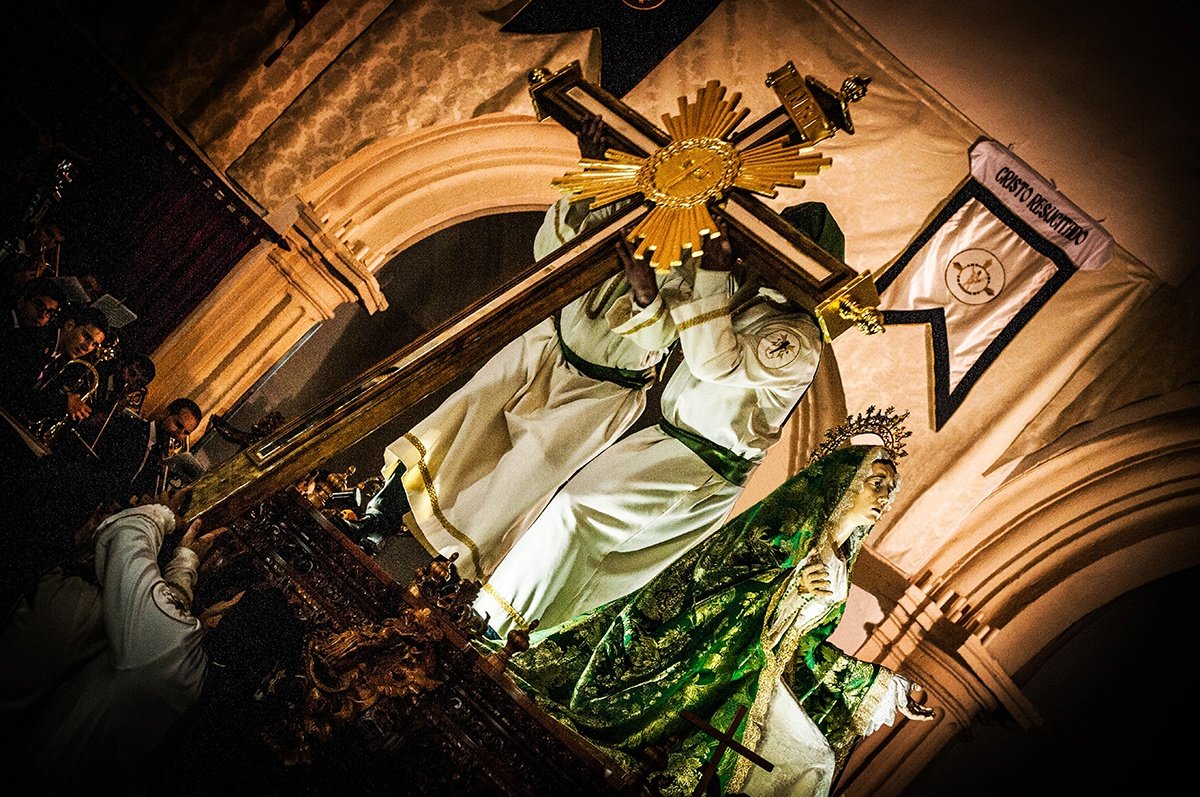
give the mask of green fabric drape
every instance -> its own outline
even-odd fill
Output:
[[[751,461],[699,435],[676,426],[665,419],[661,419],[658,424],[660,429],[686,446],[700,457],[713,471],[732,484],[744,487],[757,463]]]
[[[640,371],[620,368],[593,363],[581,357],[568,346],[562,336],[560,325],[560,316],[557,311],[553,316],[557,341],[565,360],[582,374],[598,381],[610,382],[619,386],[636,390],[644,389],[655,381],[655,368],[648,368]]]
[[[805,469],[693,548],[638,591],[531,636],[529,651],[512,656],[508,671],[548,712],[632,768],[637,765],[631,757],[646,747],[677,737],[666,769],[672,783],[669,793],[690,794],[717,742],[679,716],[686,708],[721,729],[728,726],[739,706],[753,707],[766,660],[761,639],[775,601],[847,495],[858,492],[871,462],[884,457],[880,448],[857,446],[835,452]],[[813,629],[804,629],[782,675],[837,752],[854,740],[855,717],[881,668],[853,660],[825,641],[842,617],[844,602],[833,606]],[[723,786],[732,778],[738,755],[728,753],[718,768]],[[847,544],[846,561],[851,568],[866,529],[858,529]],[[499,646],[481,641],[489,650]]]

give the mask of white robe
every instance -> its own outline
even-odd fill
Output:
[[[0,663],[14,662],[9,645],[19,645],[23,656],[16,686],[6,687],[6,708],[23,708],[44,696],[44,705],[18,729],[15,739],[28,745],[11,764],[15,778],[26,778],[45,794],[80,790],[131,793],[142,791],[163,739],[199,697],[207,667],[201,624],[188,608],[199,562],[193,552],[182,548],[162,572],[156,559],[164,536],[174,528],[174,513],[159,504],[126,509],[105,521],[97,530],[96,567],[100,587],[55,572],[42,579],[34,605],[21,605],[0,638]]]
[[[587,377],[565,362],[551,318],[547,319],[505,347],[430,415],[385,449],[385,476],[401,464],[405,469],[402,480],[412,510],[406,521],[416,537],[431,554],[458,555],[457,566],[465,578],[487,577],[557,490],[572,474],[623,434],[644,411],[645,391]],[[560,314],[562,339],[573,352],[592,363],[634,371],[653,369],[676,338],[674,325],[660,296],[643,309],[633,304],[622,273],[564,307]],[[605,207],[588,215],[578,229],[566,224],[567,197],[550,208],[538,236],[534,254],[540,259],[615,211]],[[681,275],[676,271],[657,275],[664,289],[681,281]]]
[[[686,550],[723,524],[743,489],[719,476],[689,448],[656,425],[628,436],[598,455],[563,487],[488,580],[475,606],[501,635],[537,620],[543,629],[640,588]],[[679,332],[684,359],[663,389],[663,417],[676,426],[699,435],[754,463],[761,461],[813,378],[822,346],[820,332],[808,315],[757,295],[735,306],[732,281],[726,273],[698,270],[691,288],[685,282],[662,291]]]

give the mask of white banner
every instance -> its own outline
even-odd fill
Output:
[[[1114,242],[1111,235],[1012,152],[991,140],[981,140],[970,149],[971,176],[1002,201],[1005,205],[1045,238],[1060,247],[1078,268],[1084,270],[1099,270],[1111,260]]]
[[[881,308],[885,310],[939,310],[943,316],[948,359],[948,389],[951,394],[959,387],[965,375],[1012,320],[1051,279],[1058,270],[1053,262],[1032,248],[978,200],[970,199],[945,223],[881,295]]]
[[[970,150],[972,177],[945,205],[932,222],[877,280],[885,324],[921,323],[930,325],[934,360],[933,393],[937,428],[941,428],[979,378],[1007,344],[1077,268],[1099,269],[1112,257],[1112,237],[1010,152],[986,139]]]

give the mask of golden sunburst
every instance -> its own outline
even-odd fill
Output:
[[[738,187],[774,198],[777,186],[804,187],[803,175],[814,175],[832,162],[806,146],[788,146],[782,137],[739,152],[727,139],[750,112],[737,109],[742,94],[725,99],[726,89],[716,81],[710,81],[698,91],[695,104],[679,96],[679,114],[662,116],[672,141],[645,158],[610,149],[602,159],[581,159],[581,171],[571,172],[551,182],[562,191],[591,199],[596,207],[639,193],[653,206],[628,235],[629,242],[636,244],[635,257],[649,257],[652,266],[663,271],[681,263],[684,256],[702,254],[703,237],[715,235],[715,226],[707,204],[723,199],[731,187]]]

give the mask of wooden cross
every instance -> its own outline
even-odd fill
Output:
[[[714,738],[718,740],[718,745],[702,771],[702,776],[691,797],[700,797],[705,794],[721,760],[727,750],[731,749],[761,768],[769,772],[775,768],[773,764],[736,740],[734,735],[748,711],[745,706],[739,706],[727,730],[721,731],[687,710],[680,711],[680,716]]]
[[[847,104],[864,96],[870,79],[852,75],[837,93],[810,76],[801,78],[790,61],[765,80],[781,100],[780,106],[742,130],[737,129],[748,111],[737,111],[740,93],[729,99],[716,80],[698,90],[695,104],[680,96],[678,116],[663,115],[667,133],[601,87],[584,80],[578,60],[552,74],[544,69],[531,70],[529,80],[534,109],[540,119],[551,118],[577,135],[590,114],[603,117],[611,144],[605,160],[582,163],[583,170],[555,180],[559,188],[595,198],[595,206],[640,192],[645,198],[611,220],[632,230],[630,243],[638,243],[636,254],[662,269],[679,258],[680,245],[699,249],[700,229],[711,229],[711,216],[724,220],[734,246],[750,269],[771,274],[772,285],[815,314],[828,341],[855,325],[868,334],[881,331],[878,294],[869,271],[860,274],[782,219],[758,195],[774,196],[776,186],[803,187],[802,174],[814,174],[831,162],[807,149],[841,130],[854,133]],[[663,250],[647,252],[654,242],[663,244]]]

